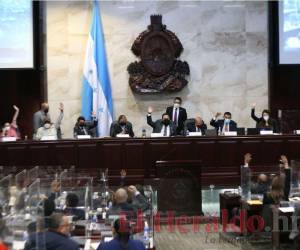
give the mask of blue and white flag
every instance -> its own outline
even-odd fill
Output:
[[[112,96],[105,50],[105,44],[99,6],[97,1],[94,1],[93,8],[93,18],[90,32],[88,40],[85,59],[83,84],[82,101],[82,115],[87,119],[91,119],[91,115],[94,110],[97,114],[98,122],[98,137],[109,136],[109,131],[113,118],[113,107]]]

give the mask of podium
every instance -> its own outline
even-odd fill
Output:
[[[159,178],[158,191],[158,209],[163,215],[173,211],[175,216],[185,215],[190,216],[203,214],[202,209],[201,169],[202,161],[194,160],[177,160],[175,161],[156,161],[156,167],[157,177]]]

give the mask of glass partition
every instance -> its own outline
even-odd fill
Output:
[[[20,172],[17,174],[16,174],[15,179],[16,187],[19,189],[17,190],[22,190],[24,188],[28,185],[27,172],[27,171],[25,168],[24,170]]]
[[[300,196],[300,161],[298,160],[291,160],[291,184],[290,197],[299,196]]]
[[[0,181],[0,205],[2,209],[1,213],[2,213],[3,217],[4,216],[9,213],[10,192],[10,190],[12,184],[12,175],[7,175],[9,176],[3,177]]]
[[[35,181],[36,179],[40,177],[39,174],[39,166],[35,166],[35,167],[29,170],[28,171],[27,175],[28,179],[27,184],[28,182],[28,186],[29,185]]]
[[[245,167],[243,164],[241,167],[241,195],[242,199],[248,201],[246,200],[251,200],[251,169],[249,167]]]

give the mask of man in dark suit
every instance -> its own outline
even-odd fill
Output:
[[[218,112],[215,116],[210,122],[210,125],[214,127],[219,133],[224,134],[224,132],[235,131],[237,131],[237,124],[235,121],[231,120],[231,116],[232,117],[230,112],[225,112],[223,118],[224,119],[216,119],[222,114]]]
[[[194,118],[196,119],[189,119],[185,122],[184,135],[188,135],[189,132],[201,132],[203,136],[204,134],[205,136],[205,131],[207,130],[207,126],[204,122],[200,116],[198,116]]]
[[[82,116],[78,117],[77,122],[74,127],[73,132],[75,138],[79,135],[89,135],[92,137],[96,137],[96,128],[98,123],[95,112],[93,112],[92,117],[92,121],[87,121],[86,122],[85,117]]]
[[[60,213],[53,213],[50,217],[49,227],[48,231],[35,233],[29,235],[28,239],[25,244],[24,250],[46,249],[49,250],[79,250],[80,248],[76,242],[69,238],[70,230],[70,225],[68,217]]]
[[[111,125],[110,130],[110,135],[111,137],[115,137],[119,134],[129,134],[130,137],[134,137],[134,133],[133,130],[132,125],[128,120],[127,122],[127,117],[124,115],[120,115],[118,119],[118,121],[114,121]]]
[[[182,100],[180,97],[175,97],[174,100],[174,105],[169,107],[167,107],[166,112],[177,127],[177,134],[181,134],[184,128],[184,122],[185,122],[187,118],[187,114],[186,109],[185,110],[182,106],[181,108]]]
[[[150,106],[148,109],[147,122],[147,124],[151,126],[153,129],[153,133],[162,133],[164,137],[165,136],[173,136],[177,134],[177,128],[175,124],[170,119],[169,115],[166,113],[165,112],[162,116],[162,119],[156,120],[158,121],[153,122],[152,118],[152,114],[153,110]]]

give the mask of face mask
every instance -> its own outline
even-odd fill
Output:
[[[120,123],[121,126],[125,126],[126,124],[126,122],[122,121]]]
[[[51,126],[51,124],[49,123],[45,123],[44,126],[45,129],[49,129]]]
[[[230,119],[226,118],[225,119],[225,123],[230,123]]]
[[[170,123],[169,119],[164,119],[163,122],[164,125],[168,126]]]
[[[264,115],[263,118],[266,122],[267,121],[269,120],[269,115]]]
[[[3,129],[4,132],[8,131],[10,128],[10,126],[5,126]]]
[[[79,122],[79,126],[83,127],[84,126],[84,122]]]
[[[180,104],[178,103],[174,103],[174,108],[179,108],[180,106]]]

